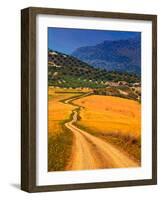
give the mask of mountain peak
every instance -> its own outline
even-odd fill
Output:
[[[107,70],[113,70],[125,72],[132,72],[138,74],[140,74],[141,68],[141,41],[140,37],[134,37],[136,38],[131,38],[123,40],[124,39],[118,40],[106,40],[96,45],[92,46],[87,46],[81,47],[75,50],[71,55],[93,66],[101,68],[105,68]]]

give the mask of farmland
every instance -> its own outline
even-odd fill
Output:
[[[56,49],[51,49],[48,46],[48,171],[78,170],[89,169],[122,168],[131,167],[137,167],[141,165],[141,89],[141,76],[140,53],[140,40],[137,36],[134,41],[130,39],[111,42],[112,46],[109,46],[107,41],[100,43],[102,45],[97,45],[92,48],[88,47],[82,51],[79,47],[77,53],[73,54]]]
[[[57,89],[50,87],[49,86],[48,93],[48,171],[53,171],[64,170],[64,168],[66,164],[67,163],[71,153],[72,144],[73,140],[73,136],[71,132],[64,126],[64,123],[70,120],[71,115],[72,111],[75,107],[69,104],[64,104],[64,103],[60,101],[66,99],[73,97],[78,96],[81,94],[78,89],[75,93],[72,89],[67,91],[62,89]]]
[[[73,92],[72,90],[67,92],[68,93],[62,92],[65,91],[61,89],[61,90],[49,88],[48,93],[49,98],[48,107],[48,132],[49,136],[54,135],[60,134],[62,128],[61,123],[66,120],[68,120],[70,115],[71,115],[72,111],[74,108],[73,106],[69,104],[65,104],[60,101],[66,99],[67,99],[72,97],[80,95],[79,93],[71,93]]]
[[[122,152],[123,152],[134,161],[130,161],[125,157],[124,159],[129,163],[133,162],[140,163],[141,159],[141,121],[140,123],[141,115],[141,106],[138,101],[112,96],[97,95],[91,94],[92,90],[88,88],[77,89],[69,88],[71,89],[49,87],[48,92],[48,171],[59,171],[71,169],[83,168],[88,166],[91,168],[99,168],[106,167],[104,168],[115,167],[113,163],[109,164],[105,163],[99,162],[100,157],[104,156],[101,151],[97,162],[90,167],[84,160],[87,155],[82,154],[78,154],[84,150],[78,148],[86,145],[86,147],[92,155],[88,154],[92,161],[93,158],[92,154],[98,149],[94,148],[92,153],[90,143],[79,133],[84,130],[93,143],[94,142],[100,143],[96,138],[102,139],[102,146],[111,144]],[[76,138],[79,138],[78,145],[75,146]],[[122,163],[115,165],[121,168]],[[95,136],[95,138],[90,138],[89,134]],[[128,167],[135,165],[137,165],[132,163]],[[74,129],[78,127],[78,132]],[[71,157],[76,154],[75,158]],[[76,164],[76,160],[80,165]],[[108,156],[112,156],[112,153]],[[79,143],[83,141],[80,145]]]
[[[125,150],[130,156],[138,161],[142,160],[141,159],[141,151],[140,147],[141,143],[141,105],[136,101],[121,98],[117,97],[98,95],[90,95],[92,96],[85,97],[74,101],[73,103],[83,107],[79,113],[79,119],[81,119],[74,124],[82,129],[87,131],[103,139],[116,145],[121,149]]]

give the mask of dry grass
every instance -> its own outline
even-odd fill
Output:
[[[85,107],[81,110],[80,115],[81,120],[77,123],[80,125],[90,128],[91,132],[93,130],[101,133],[106,134],[112,133],[126,135],[131,136],[135,138],[139,138],[140,136],[141,122],[141,107],[139,103],[135,101],[121,98],[117,97],[107,96],[95,95],[91,95],[93,96],[84,97],[73,102],[78,105]]]
[[[74,101],[75,104],[85,107],[79,111],[79,120],[75,125],[82,129],[115,145],[119,148],[124,151],[133,159],[140,163],[141,159],[141,107],[140,103],[132,100],[120,98],[118,97],[93,95],[91,96],[85,97]]]
[[[141,149],[140,133],[141,131],[141,106],[138,102],[131,100],[121,98],[117,97],[96,95],[93,95],[85,97],[73,101],[74,104],[81,106],[81,108],[79,111],[79,121],[75,124],[79,127],[86,130],[90,133],[102,138],[107,141],[112,143],[123,149],[133,157],[139,161],[140,161]],[[66,89],[49,87],[48,92],[48,171],[57,171],[64,170],[70,158],[71,151],[72,145],[72,139],[73,135],[64,125],[64,123],[70,120],[71,116],[73,110],[77,108],[73,105],[61,102],[62,100],[81,95],[81,92],[89,92],[89,89],[80,90],[82,89]]]
[[[56,135],[49,135],[48,138],[48,171],[64,171],[69,161],[71,153],[73,141],[73,136],[71,132],[65,127],[64,127],[62,123],[61,131]]]
[[[49,97],[48,104],[48,134],[51,135],[60,134],[63,130],[62,131],[62,126],[61,122],[65,120],[68,120],[72,112],[72,111],[75,107],[69,104],[65,104],[61,102],[60,101],[64,99],[69,99],[67,98],[73,97],[78,95],[78,93],[55,93],[55,89],[51,88],[49,88],[48,93]]]
[[[61,171],[65,170],[65,168],[69,160],[71,153],[72,146],[73,140],[73,135],[64,125],[65,122],[69,121],[71,117],[72,111],[75,107],[73,105],[67,104],[62,103],[61,101],[68,98],[73,97],[80,95],[80,93],[63,93],[63,89],[59,90],[51,87],[49,87],[48,92],[48,171]],[[62,93],[57,93],[60,92]]]

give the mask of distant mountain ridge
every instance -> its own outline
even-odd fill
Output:
[[[113,41],[107,40],[101,43],[94,46],[87,46],[81,47],[75,50],[71,55],[95,67],[99,67],[99,68],[108,70],[109,71],[113,70],[114,71],[126,72],[135,73],[140,76],[141,66],[141,38],[139,37],[134,37],[136,38],[132,38],[124,40],[119,40]]]

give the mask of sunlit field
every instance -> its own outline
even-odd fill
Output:
[[[81,119],[78,123],[93,130],[100,132],[105,134],[112,133],[127,135],[137,138],[140,136],[141,120],[141,105],[136,101],[116,97],[97,95],[94,95],[86,97],[74,101],[74,103],[84,107],[85,108],[81,110],[80,115]]]
[[[141,161],[141,105],[139,102],[123,98],[109,96],[95,95],[85,97],[74,101],[74,103],[82,107],[79,113],[79,121],[77,121],[76,125],[81,128],[89,132],[90,133],[102,138],[107,141],[112,143],[118,146],[118,148],[125,150],[131,157],[135,159],[139,162]]]
[[[141,166],[141,109],[142,97],[141,93],[142,89],[141,58],[141,32],[131,32],[112,30],[98,30],[49,27],[48,30],[48,122],[48,171],[62,171],[83,170],[121,168],[137,167]],[[89,45],[91,37],[95,39]],[[52,43],[53,39],[58,42]]]
[[[73,141],[73,135],[71,131],[64,126],[64,124],[72,119],[72,114],[74,110],[79,108],[77,122],[74,124],[81,129],[86,131],[89,133],[101,138],[105,141],[109,142],[117,146],[119,149],[124,151],[130,155],[128,156],[140,163],[141,159],[141,104],[137,101],[127,99],[118,97],[111,96],[97,95],[90,95],[85,97],[81,97],[82,94],[88,93],[93,90],[87,88],[81,89],[80,88],[74,89],[69,89],[57,88],[49,87],[48,92],[48,171],[64,170],[69,162],[72,149]],[[74,98],[77,97],[79,98],[75,100],[73,99],[72,102],[65,103],[65,100]]]
[[[71,132],[64,126],[64,123],[70,119],[72,112],[72,111],[75,107],[74,106],[70,104],[66,104],[60,101],[80,95],[80,93],[75,92],[75,94],[73,90],[67,91],[63,89],[58,89],[50,87],[49,86],[48,93],[48,171],[59,171],[64,170],[67,164],[71,154],[71,152],[73,141],[73,136]]]
[[[66,99],[79,95],[79,93],[56,93],[58,90],[52,88],[49,88],[48,93],[49,98],[48,103],[48,134],[51,135],[60,134],[61,130],[62,132],[62,127],[61,123],[65,120],[69,119],[70,115],[71,115],[72,111],[74,108],[75,107],[69,104],[65,104],[59,101]],[[58,92],[62,92],[65,90],[59,90],[60,91]]]

